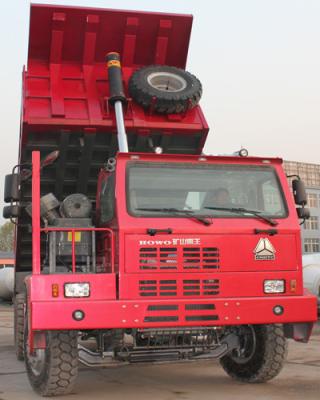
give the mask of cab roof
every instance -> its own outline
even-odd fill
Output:
[[[171,162],[197,162],[199,163],[204,162],[214,163],[221,162],[233,164],[262,164],[266,165],[271,164],[277,164],[281,165],[283,162],[283,158],[273,157],[263,157],[251,156],[243,157],[239,156],[215,155],[198,155],[176,154],[166,154],[144,153],[117,153],[117,159],[122,160],[148,161]]]

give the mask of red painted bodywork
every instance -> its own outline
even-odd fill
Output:
[[[94,133],[104,132],[108,135],[115,134],[115,118],[113,108],[108,106],[109,87],[105,61],[105,55],[112,50],[121,53],[124,88],[127,95],[128,80],[134,70],[144,65],[163,64],[185,68],[192,23],[192,15],[186,15],[83,8],[35,4],[31,6],[28,60],[27,69],[23,71],[23,108],[21,146],[21,152],[31,133],[47,135],[59,129],[75,131],[92,129]],[[201,153],[208,133],[208,126],[199,105],[183,115],[159,115],[147,112],[129,99],[124,115],[127,133],[148,136],[161,130],[165,140],[177,134],[201,136],[194,152]]]
[[[130,327],[193,326],[309,322],[316,321],[316,297],[303,292],[300,231],[294,202],[279,159],[228,157],[207,157],[192,155],[118,154],[116,170],[116,217],[108,227],[100,228],[106,232],[98,250],[104,252],[109,266],[100,274],[67,274],[47,275],[41,274],[40,215],[40,153],[33,151],[32,208],[32,274],[26,278],[30,324],[30,346],[32,350],[34,332],[52,329],[100,329]],[[38,150],[44,143],[45,150],[56,149],[56,142],[50,142],[57,131],[63,136],[63,132],[83,132],[86,136],[96,132],[115,136],[116,129],[113,109],[108,106],[108,83],[104,57],[108,51],[118,51],[122,57],[124,87],[127,91],[128,79],[136,68],[149,64],[167,64],[185,68],[192,21],[192,16],[53,6],[33,5],[31,9],[28,65],[23,74],[23,100],[22,129],[20,139],[20,161],[28,145],[28,151]],[[266,163],[274,168],[282,185],[289,212],[288,217],[278,220],[278,234],[270,238],[277,252],[276,261],[254,261],[253,251],[261,235],[255,234],[253,230],[270,228],[264,222],[253,218],[215,218],[210,227],[188,218],[135,218],[126,211],[126,165],[133,157],[148,162],[179,163],[240,164],[261,165]],[[179,239],[190,238],[200,239],[201,247],[210,246],[220,247],[220,265],[218,270],[208,271],[200,268],[194,271],[183,270],[179,248],[177,271],[141,271],[137,263],[140,240],[171,240],[172,236]],[[125,112],[125,123],[128,135],[137,134],[135,149],[139,150],[139,137],[160,133],[162,142],[180,135],[200,136],[200,142],[191,151],[200,155],[209,129],[199,105],[183,115],[157,115],[145,111],[129,99]],[[65,282],[89,282],[91,286],[90,297],[79,299],[64,298]],[[276,278],[286,279],[286,293],[278,296],[263,294],[263,280]],[[172,235],[162,234],[152,238],[146,234],[147,228],[172,229]],[[147,297],[142,295],[144,281],[154,281],[155,294]],[[81,321],[75,321],[72,316],[73,312],[82,309],[86,317]],[[278,317],[272,312],[275,305],[284,306],[284,313]],[[190,279],[198,294],[190,295],[187,288]],[[58,285],[59,297],[52,297],[52,284]],[[171,286],[170,294],[163,295],[163,285]],[[102,173],[98,182],[98,187],[106,176]],[[73,254],[73,273],[76,260]],[[175,149],[173,140],[172,154]]]
[[[9,265],[14,265],[15,263],[14,258],[0,258],[0,265],[4,265],[2,264]]]
[[[31,325],[33,330],[60,329],[88,329],[134,327],[216,325],[305,322],[316,321],[316,298],[303,291],[302,276],[300,232],[294,203],[279,159],[272,159],[228,157],[206,157],[171,155],[118,154],[116,172],[116,218],[112,225],[116,242],[112,255],[116,257],[114,268],[110,273],[94,274],[37,275],[37,265],[34,265],[34,273],[27,281],[31,314]],[[278,253],[274,261],[254,261],[253,250],[262,235],[253,233],[255,228],[266,229],[265,222],[252,218],[215,218],[212,225],[206,226],[193,220],[177,218],[136,218],[128,214],[126,204],[126,166],[132,159],[151,162],[176,163],[185,162],[215,164],[219,163],[257,165],[268,162],[278,174],[286,198],[289,211],[289,217],[277,220],[278,234],[269,238]],[[181,256],[179,252],[177,271],[143,271],[137,267],[139,240],[146,241],[146,245],[157,246],[157,241],[169,241],[173,239],[195,238],[200,241],[202,247],[214,246],[219,248],[220,265],[218,270],[211,272],[199,269],[191,272],[183,270]],[[64,298],[64,287],[65,282],[90,282],[91,288],[90,297],[81,299]],[[262,282],[266,279],[286,279],[286,292],[277,296],[264,294]],[[147,281],[153,281],[152,286],[157,285],[156,295],[144,297],[141,293],[141,280],[145,286]],[[170,227],[173,231],[172,235],[162,234],[152,237],[146,235],[146,229],[155,226],[159,229]],[[161,290],[161,280],[175,282],[175,289],[165,288],[172,293],[163,297]],[[199,294],[190,296],[185,284],[190,281],[198,281]],[[38,185],[37,179],[38,157],[34,155],[33,187],[36,193]],[[75,321],[71,314],[78,309],[84,310],[85,316],[84,321]],[[284,306],[284,313],[278,317],[272,312],[275,305]],[[51,294],[52,284],[59,284],[59,296],[54,298]],[[32,240],[36,241],[39,228],[35,223]],[[39,199],[34,197],[33,210],[39,207]],[[294,291],[290,285],[292,279],[296,282]],[[170,245],[181,249],[184,245]],[[212,289],[212,284],[216,292],[205,292]]]

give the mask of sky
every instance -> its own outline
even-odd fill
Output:
[[[265,156],[278,156],[284,159],[315,163],[320,163],[320,18],[320,0],[164,0],[158,1],[130,0],[62,0],[40,1],[34,0],[33,3],[45,3],[194,14],[194,19],[187,68],[201,80],[203,87],[203,96],[200,103],[210,127],[209,137],[204,151],[208,154],[229,154],[243,147],[247,148],[250,155]],[[0,70],[0,110],[1,124],[0,179],[2,183],[5,174],[10,172],[18,157],[18,149],[22,66],[26,63],[28,35],[29,0],[1,1],[0,48],[1,59]],[[2,187],[0,183],[0,195],[2,200]]]

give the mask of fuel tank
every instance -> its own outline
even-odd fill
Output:
[[[318,296],[318,307],[320,311],[320,253],[316,253],[303,256],[303,276],[304,286],[311,291],[314,295]]]
[[[14,290],[14,257],[13,253],[4,251],[0,251],[0,299],[8,301],[12,299]]]
[[[13,296],[14,284],[14,266],[12,265],[4,265],[0,266],[0,299],[5,300],[11,300]]]

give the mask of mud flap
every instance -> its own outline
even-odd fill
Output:
[[[284,329],[284,334],[286,338],[290,338],[295,340],[299,342],[306,343],[308,342],[311,335],[314,324],[313,322],[307,322],[305,323],[301,323],[285,324],[283,325]]]
[[[33,337],[33,348],[36,349],[45,349],[46,347],[46,336],[45,332],[34,332]]]

